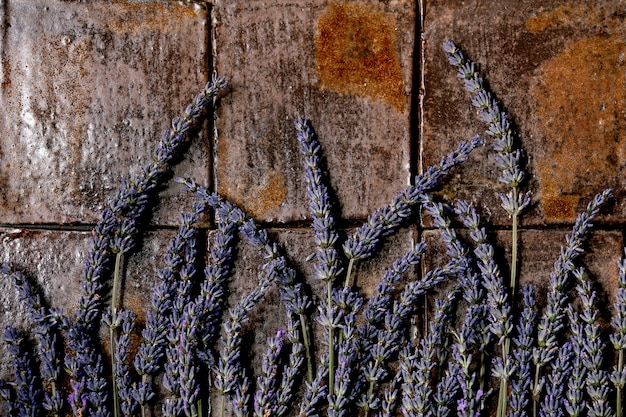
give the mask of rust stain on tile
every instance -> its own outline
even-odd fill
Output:
[[[333,2],[325,10],[319,20],[315,40],[315,58],[317,74],[320,80],[320,87],[343,94],[350,94],[384,101],[400,112],[405,112],[407,98],[404,92],[404,83],[396,45],[397,40],[395,19],[390,15],[373,7],[357,3],[345,4]]]
[[[601,18],[601,11],[592,7],[590,4],[583,4],[577,5],[567,4],[557,8],[541,11],[535,16],[529,19],[524,23],[527,30],[533,33],[538,33],[547,29],[565,25],[587,22],[591,20],[597,20]]]
[[[543,138],[544,155],[537,159],[543,210],[546,220],[551,222],[568,221],[574,219],[581,198],[586,199],[613,182],[626,162],[626,138],[624,134],[624,110],[626,106],[626,44],[621,36],[615,35],[610,37],[592,37],[579,40],[568,46],[553,58],[543,63],[539,69],[539,83],[531,90],[535,106],[534,110]]]
[[[255,168],[253,173],[247,178],[243,175],[234,175],[229,169],[229,159],[239,157],[229,150],[225,141],[219,141],[218,146],[218,155],[221,162],[218,167],[218,192],[241,207],[252,216],[256,218],[264,215],[281,206],[287,194],[287,190],[284,172],[274,169]]]
[[[101,5],[99,4],[93,5],[106,15],[111,15],[111,2],[119,11],[110,19],[106,23],[111,30],[120,33],[134,34],[148,30],[168,31],[175,30],[179,27],[177,24],[181,18],[192,18],[197,17],[196,11],[200,6],[196,4],[196,8],[185,5],[172,2],[167,4],[161,3],[152,3],[123,0],[116,0]]]

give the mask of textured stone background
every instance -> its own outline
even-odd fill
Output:
[[[130,1],[3,0],[0,5],[0,260],[9,261],[39,282],[52,304],[70,308],[75,304],[83,258],[89,246],[89,230],[120,181],[147,163],[162,131],[215,70],[229,79],[232,88],[220,103],[213,132],[209,127],[195,139],[174,174],[192,177],[234,201],[269,228],[313,288],[317,286],[304,259],[313,249],[301,160],[292,124],[298,116],[311,119],[321,142],[346,234],[406,186],[414,176],[465,140],[484,131],[456,75],[440,50],[444,39],[454,40],[480,67],[491,88],[510,113],[520,134],[531,177],[526,187],[533,192],[533,205],[522,221],[521,278],[544,286],[565,234],[576,215],[596,193],[609,186],[615,188],[617,198],[602,214],[585,262],[607,296],[613,295],[617,276],[615,263],[622,251],[626,218],[626,57],[624,1],[558,1],[500,0],[497,7],[486,1],[425,0],[424,28],[420,27],[416,0],[358,1],[294,0]],[[189,208],[192,200],[175,184],[164,190],[141,250],[130,259],[123,302],[141,311],[179,212]],[[504,257],[508,253],[509,219],[499,207],[497,191],[503,191],[489,146],[481,149],[447,181],[440,194],[448,199],[460,196],[476,204],[492,226]],[[388,264],[418,238],[434,243],[426,265],[438,265],[445,260],[427,218],[417,217],[415,223],[384,245],[382,256],[357,266],[358,285],[368,294]],[[1,324],[29,325],[10,285],[0,280]],[[276,297],[269,297],[256,314],[258,342],[274,332],[281,321]],[[238,262],[241,274],[230,287],[237,294],[257,280],[260,259],[243,251]],[[8,363],[0,360],[0,375],[8,374]]]

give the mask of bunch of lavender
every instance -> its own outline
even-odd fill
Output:
[[[401,411],[405,417],[416,415],[434,415],[433,395],[438,395],[432,391],[434,390],[432,374],[434,368],[438,373],[444,364],[439,355],[449,348],[446,336],[451,325],[452,315],[452,307],[459,291],[450,291],[444,298],[435,300],[435,308],[433,321],[429,324],[429,332],[419,341],[419,345],[406,345],[399,354],[399,366],[401,378]],[[451,398],[447,403],[453,403]]]
[[[42,395],[41,382],[36,374],[34,360],[32,353],[29,349],[23,335],[13,327],[9,326],[4,330],[4,339],[7,344],[7,348],[14,359],[15,380],[14,385],[15,396],[9,395],[9,414],[21,417],[34,416],[40,413],[40,407],[42,403]]]
[[[583,251],[582,245],[588,231],[592,226],[591,222],[598,212],[603,203],[611,196],[611,191],[607,190],[595,196],[592,202],[588,204],[586,211],[578,216],[572,230],[572,234],[566,237],[567,245],[561,248],[561,253],[554,266],[554,270],[550,275],[549,291],[547,295],[547,304],[540,319],[538,326],[537,346],[533,349],[533,361],[535,365],[535,373],[533,387],[533,414],[537,416],[537,408],[541,392],[540,377],[542,368],[552,362],[558,350],[559,336],[564,329],[565,305],[567,301],[566,291],[570,275],[575,271],[574,262]]]
[[[536,315],[535,311],[536,305],[535,288],[532,286],[524,286],[521,290],[522,300],[524,307],[520,315],[519,321],[516,327],[516,336],[512,338],[513,346],[511,362],[512,362],[511,368],[515,370],[511,376],[510,386],[511,390],[509,398],[510,413],[508,414],[512,417],[527,417],[527,410],[531,397],[531,379],[532,357],[532,350],[536,339],[534,333],[536,326]]]
[[[618,266],[619,274],[616,301],[614,305],[615,311],[611,322],[614,332],[610,336],[610,340],[618,355],[618,362],[610,377],[617,390],[616,397],[616,413],[617,417],[622,417],[623,401],[623,390],[626,383],[626,371],[624,367],[624,351],[626,348],[626,257],[622,257],[618,262]],[[626,256],[626,248],[624,252]]]
[[[269,240],[266,230],[260,230],[254,221],[240,209],[217,194],[209,192],[206,188],[198,185],[194,180],[180,178],[176,180],[183,184],[202,201],[215,210],[219,218],[236,225],[251,245],[260,249],[261,255],[266,261],[262,269],[266,271],[266,276],[252,293],[244,299],[238,307],[230,313],[231,324],[225,324],[224,330],[228,337],[216,367],[217,379],[215,383],[223,399],[220,409],[222,416],[225,409],[225,395],[233,391],[232,401],[238,413],[246,411],[243,407],[246,403],[248,378],[242,376],[238,360],[238,347],[240,340],[238,333],[249,312],[271,285],[277,284],[283,301],[288,319],[288,337],[292,344],[292,351],[281,385],[282,391],[279,400],[281,413],[286,412],[287,405],[293,397],[292,388],[299,374],[302,361],[298,360],[303,349],[310,364],[310,353],[308,341],[308,329],[305,315],[310,307],[311,302],[301,283],[296,282],[296,273],[290,266],[285,256],[281,254],[277,245]],[[299,342],[301,332],[303,342]]]
[[[474,253],[478,261],[478,265],[481,275],[481,282],[486,291],[486,304],[488,308],[489,331],[497,338],[498,343],[501,347],[501,356],[493,358],[493,373],[500,381],[498,404],[496,415],[501,416],[506,413],[507,405],[507,393],[508,383],[513,370],[509,353],[510,347],[510,336],[513,327],[511,315],[512,311],[500,271],[494,259],[495,252],[493,246],[488,243],[485,227],[480,227],[480,217],[474,208],[464,201],[458,201],[455,210],[460,217],[463,223],[469,230],[471,239],[477,244]],[[481,348],[481,354],[485,351]]]
[[[577,268],[572,272],[578,283],[576,289],[583,306],[583,310],[580,316],[584,325],[585,338],[583,340],[584,353],[582,357],[582,363],[585,367],[587,372],[585,381],[588,395],[589,395],[588,412],[589,416],[603,416],[608,417],[614,414],[609,404],[608,398],[609,394],[609,374],[607,370],[602,369],[604,343],[602,341],[600,335],[599,312],[595,304],[596,294],[591,288],[591,283],[586,277],[583,268]]]

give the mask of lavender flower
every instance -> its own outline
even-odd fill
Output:
[[[13,403],[9,406],[16,412],[18,417],[37,416],[40,412],[40,406],[42,402],[42,394],[41,383],[34,371],[35,367],[33,358],[31,352],[27,350],[25,341],[23,337],[17,330],[8,325],[4,332],[4,339],[7,344],[7,348],[13,359],[13,364],[15,371],[15,397]]]
[[[538,325],[538,346],[533,349],[533,360],[536,367],[533,391],[534,395],[534,408],[536,409],[540,391],[539,374],[542,367],[552,362],[557,351],[558,335],[563,329],[564,309],[567,298],[565,291],[570,274],[574,271],[574,261],[583,251],[581,247],[587,232],[592,226],[591,222],[598,212],[601,206],[611,195],[611,191],[607,190],[595,196],[593,201],[589,203],[586,211],[578,216],[575,223],[571,234],[566,237],[567,245],[561,248],[561,253],[554,266],[554,270],[550,275],[550,287],[547,297],[547,304]]]
[[[592,291],[590,282],[586,277],[582,268],[571,271],[578,281],[576,289],[582,302],[583,307],[583,311],[580,317],[584,323],[585,336],[583,339],[583,348],[582,363],[587,370],[586,379],[586,385],[588,394],[590,398],[588,405],[588,414],[591,416],[611,416],[614,414],[608,402],[609,388],[609,381],[608,372],[602,369],[602,364],[603,358],[602,351],[604,347],[603,343],[600,338],[600,326],[598,322],[599,313],[594,304],[595,303],[596,293]]]
[[[316,376],[312,382],[305,382],[306,387],[304,396],[301,402],[299,416],[315,417],[319,417],[318,410],[318,406],[322,399],[327,398],[327,386],[322,383],[327,374],[327,368],[322,367],[320,366],[316,375]]]
[[[471,151],[483,143],[479,138],[475,137],[469,142],[462,142],[457,149],[442,159],[439,165],[429,167],[424,174],[418,175],[415,179],[415,184],[402,191],[393,199],[391,203],[375,211],[363,226],[359,227],[355,233],[343,246],[344,252],[349,259],[364,259],[370,257],[374,252],[380,239],[393,233],[398,226],[411,215],[413,206],[421,202],[424,195],[433,189],[442,178],[449,173],[453,167],[465,161]]]
[[[535,340],[534,333],[536,317],[535,309],[536,305],[535,290],[533,286],[524,286],[521,290],[522,299],[524,307],[521,313],[516,330],[517,336],[512,339],[514,346],[512,353],[512,365],[516,371],[511,377],[511,381],[510,385],[511,391],[509,400],[510,412],[507,414],[511,417],[527,417],[527,408],[530,400],[532,348]]]
[[[618,262],[618,266],[619,274],[616,301],[614,305],[615,312],[611,321],[614,332],[609,336],[614,348],[618,353],[618,362],[609,377],[615,386],[617,391],[616,396],[616,413],[617,417],[621,417],[623,412],[623,390],[626,383],[626,372],[624,366],[624,351],[626,348],[626,257],[622,257]],[[626,248],[624,252],[626,256]]]
[[[114,376],[117,386],[118,395],[121,401],[120,408],[123,416],[133,416],[137,414],[138,406],[137,400],[133,396],[132,380],[130,374],[130,370],[127,363],[128,359],[128,351],[130,347],[130,339],[136,317],[132,311],[126,310],[118,312],[119,327],[121,327],[121,333],[117,338],[115,342],[115,361]]]
[[[436,299],[435,306],[434,318],[429,325],[429,332],[419,342],[418,346],[407,346],[399,353],[399,363],[401,379],[401,411],[405,417],[416,415],[430,415],[434,412],[433,395],[434,382],[431,375],[434,368],[442,366],[445,359],[439,356],[447,350],[447,336],[452,316],[452,306],[459,291],[450,291],[443,299]]]
[[[257,391],[254,397],[254,415],[257,417],[264,417],[265,415],[272,414],[276,408],[276,389],[279,357],[283,346],[283,339],[285,332],[281,328],[274,337],[268,338],[267,345],[267,352],[263,360],[261,374],[257,379]]]
[[[546,385],[546,395],[542,402],[539,415],[542,417],[560,417],[564,416],[564,405],[565,401],[564,397],[565,387],[565,383],[569,376],[570,372],[570,360],[572,352],[572,348],[569,343],[565,343],[559,349],[557,357],[552,366],[552,371],[548,377],[548,382]]]

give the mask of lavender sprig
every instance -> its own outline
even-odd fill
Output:
[[[585,326],[580,314],[575,310],[571,304],[566,307],[566,311],[569,319],[570,335],[570,343],[573,355],[570,371],[571,375],[567,383],[567,389],[565,393],[565,401],[564,403],[565,409],[570,416],[578,416],[583,414],[586,407],[586,402],[584,398],[586,389],[585,383],[587,370],[582,360],[586,356],[585,347],[585,334],[584,330]]]
[[[565,343],[559,348],[557,357],[552,366],[552,371],[548,377],[548,381],[546,385],[546,396],[542,402],[539,415],[542,417],[563,417],[565,400],[564,396],[565,390],[565,381],[569,379],[571,365],[570,360],[572,353],[572,348],[569,343]]]
[[[459,291],[450,291],[441,299],[436,299],[434,317],[429,326],[429,332],[419,342],[418,346],[406,347],[399,353],[399,363],[401,379],[401,411],[405,417],[416,415],[430,415],[434,412],[433,395],[434,383],[432,379],[433,368],[441,368],[444,359],[439,356],[447,350],[447,336],[452,316],[452,306]]]
[[[309,206],[312,217],[317,248],[314,254],[316,275],[326,286],[328,315],[332,314],[332,290],[334,281],[343,271],[342,263],[336,248],[338,237],[327,187],[324,181],[321,165],[321,148],[308,121],[300,119],[295,122],[298,139],[305,161],[305,179],[307,186],[307,192],[310,202]],[[329,330],[329,391],[332,395],[334,389],[335,346],[332,342],[334,331],[332,326]],[[307,360],[307,372],[308,380],[312,382],[312,363]],[[351,269],[349,266],[348,275],[345,280],[349,282]],[[308,343],[304,345],[308,349]]]
[[[584,354],[581,361],[587,370],[586,379],[585,383],[590,400],[588,404],[588,415],[594,417],[606,417],[615,415],[608,402],[609,388],[609,381],[608,372],[602,369],[603,356],[602,352],[604,345],[600,337],[600,326],[598,322],[599,313],[595,304],[596,293],[591,288],[591,282],[586,278],[583,268],[578,268],[572,272],[578,281],[576,289],[582,302],[583,307],[583,311],[580,317],[584,323],[585,336],[583,340]]]
[[[480,119],[488,125],[486,133],[494,138],[493,147],[496,152],[496,163],[502,171],[499,181],[509,186],[512,190],[507,194],[499,194],[504,210],[512,217],[512,247],[510,284],[511,294],[511,304],[514,304],[517,290],[517,272],[518,220],[519,214],[530,204],[530,194],[519,194],[519,185],[524,181],[525,173],[521,167],[521,151],[516,148],[516,141],[511,126],[508,113],[501,109],[502,107],[485,86],[483,80],[478,73],[473,62],[467,58],[453,42],[447,40],[443,45],[443,49],[450,63],[458,69],[458,78],[464,80],[465,88],[472,96],[471,101],[472,105],[478,109]]]
[[[524,307],[521,313],[516,329],[517,335],[512,339],[514,347],[512,351],[512,366],[517,371],[512,374],[510,386],[511,390],[510,397],[508,403],[510,407],[509,417],[525,417],[528,415],[527,410],[531,395],[531,377],[532,351],[535,339],[534,334],[534,330],[536,326],[536,315],[535,311],[536,305],[535,288],[532,286],[524,286],[521,290],[522,299]]]
[[[257,379],[257,390],[254,397],[254,415],[257,417],[262,417],[273,414],[277,406],[276,402],[277,380],[279,356],[283,347],[285,331],[280,329],[274,337],[268,338],[267,343],[267,352],[263,360],[261,371],[261,375]]]
[[[489,325],[489,331],[496,337],[501,348],[501,356],[493,359],[495,372],[500,379],[498,406],[496,416],[504,416],[506,412],[508,384],[512,371],[511,359],[509,354],[510,346],[510,340],[509,336],[513,327],[511,313],[512,311],[500,271],[494,259],[494,247],[488,243],[485,228],[480,228],[480,217],[474,208],[464,201],[458,201],[455,210],[460,217],[464,225],[469,229],[471,238],[477,244],[474,253],[478,259],[478,266],[480,270],[483,285],[486,291]]]
[[[626,256],[618,259],[618,285],[616,299],[614,306],[615,312],[611,321],[614,331],[610,336],[610,340],[614,348],[618,353],[618,362],[611,374],[610,378],[617,390],[616,397],[616,413],[617,417],[622,417],[623,413],[623,390],[626,383],[626,372],[624,366],[624,352],[626,348]],[[623,252],[626,255],[626,247]]]
[[[120,402],[120,410],[123,416],[135,416],[139,405],[133,396],[132,381],[128,364],[128,351],[130,347],[130,339],[136,317],[132,311],[126,310],[118,312],[117,320],[122,331],[115,341],[115,364],[113,377],[115,378]]]
[[[365,224],[358,228],[354,235],[343,244],[344,252],[348,258],[358,260],[370,257],[374,252],[381,238],[393,234],[396,228],[412,214],[412,207],[422,202],[425,194],[432,190],[443,177],[449,173],[452,168],[466,160],[471,151],[483,143],[478,137],[474,137],[470,142],[462,142],[455,151],[442,158],[439,165],[429,167],[424,174],[418,175],[415,179],[415,184],[408,187],[397,195],[390,204],[378,209],[370,216]]]
[[[547,297],[547,304],[538,325],[538,339],[537,346],[533,350],[533,360],[535,364],[535,372],[533,390],[533,415],[537,416],[537,408],[541,387],[539,381],[541,368],[551,363],[557,350],[558,336],[564,327],[563,321],[565,314],[564,310],[567,297],[565,292],[569,278],[574,269],[574,261],[583,252],[582,245],[588,230],[592,227],[591,223],[599,211],[603,203],[612,195],[611,190],[605,190],[604,192],[595,196],[593,201],[589,203],[585,212],[579,214],[573,227],[571,235],[566,236],[566,245],[561,248],[561,253],[554,266],[554,270],[550,275],[549,291]]]
[[[229,311],[229,320],[223,324],[225,338],[224,345],[220,352],[220,356],[214,369],[216,376],[214,384],[219,393],[222,397],[222,401],[220,409],[220,417],[224,416],[225,406],[225,401],[227,396],[236,399],[233,395],[236,388],[242,386],[243,378],[243,370],[240,362],[242,333],[242,325],[247,319],[249,313],[258,303],[267,290],[271,287],[273,280],[271,276],[264,276],[254,290],[240,301],[234,308]]]
[[[37,343],[37,350],[40,363],[40,373],[44,387],[44,394],[43,407],[57,417],[60,413],[64,402],[58,389],[58,383],[61,373],[63,362],[59,354],[60,347],[60,325],[62,321],[63,313],[59,310],[52,310],[45,306],[40,295],[20,271],[15,271],[8,265],[0,265],[0,272],[10,276],[18,293],[20,300],[27,306],[29,313],[35,324],[34,333]]]
[[[43,393],[41,387],[41,382],[35,373],[34,359],[26,347],[26,343],[23,337],[16,329],[11,326],[6,326],[4,333],[4,339],[7,344],[7,348],[10,354],[13,358],[13,364],[15,372],[15,397],[13,402],[10,406],[16,413],[17,417],[27,417],[39,415],[41,406]]]

